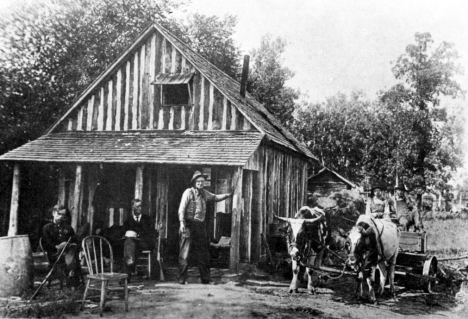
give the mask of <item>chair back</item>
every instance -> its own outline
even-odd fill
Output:
[[[85,237],[82,242],[82,246],[85,258],[89,273],[92,275],[109,272],[113,274],[113,253],[111,245],[108,240],[100,236],[93,235]],[[109,267],[106,267],[106,263],[107,259],[109,262]]]
[[[47,253],[43,247],[42,242],[42,236],[39,240],[39,247],[41,251],[42,252],[44,257],[49,264],[50,262],[49,257]]]

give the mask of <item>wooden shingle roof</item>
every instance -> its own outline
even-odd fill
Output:
[[[251,155],[258,147],[262,139],[262,134],[257,132],[217,132],[189,131],[183,132],[163,131],[105,132],[74,131],[61,133],[51,133],[0,156],[0,160],[55,162],[108,163],[155,163],[178,164],[205,164],[214,165],[241,166],[245,165]]]

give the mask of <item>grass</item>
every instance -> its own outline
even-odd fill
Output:
[[[468,255],[468,221],[463,219],[456,218],[454,219],[439,219],[423,220],[423,221],[428,238],[427,248],[429,253],[435,255],[439,258],[454,257],[464,255]]]

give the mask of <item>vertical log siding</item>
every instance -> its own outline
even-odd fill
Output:
[[[101,83],[68,117],[64,129],[70,131],[78,130],[83,131],[116,131],[169,129],[170,130],[207,130],[211,131],[228,130],[256,130],[253,126],[220,91],[215,88],[211,82],[200,74],[188,60],[158,32],[154,32],[122,62],[119,68],[105,79]],[[151,84],[159,73],[184,73],[193,71],[195,75],[189,85],[192,99],[187,105],[179,106],[163,106],[161,86]]]

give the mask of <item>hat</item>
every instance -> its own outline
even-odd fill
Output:
[[[195,181],[197,178],[202,177],[206,180],[207,179],[207,175],[202,174],[200,171],[195,171],[195,172],[190,182],[190,185],[192,185]]]
[[[131,230],[127,230],[129,231],[126,231],[124,238],[131,238],[139,240],[138,236],[136,232]]]
[[[376,182],[371,185],[371,191],[376,190],[374,189],[386,190],[387,188],[385,183],[381,182]]]

